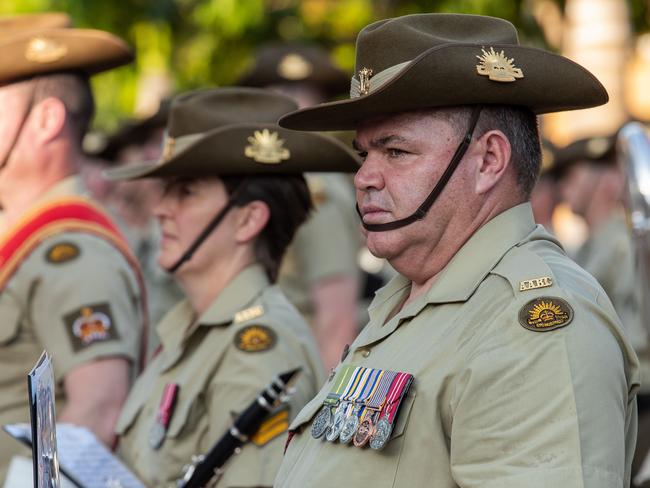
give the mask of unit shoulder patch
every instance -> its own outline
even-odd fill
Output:
[[[520,310],[518,315],[519,323],[526,329],[539,332],[549,331],[563,327],[567,325],[572,321],[574,313],[572,307],[563,299],[556,297],[545,297],[536,298],[526,303]]]
[[[264,421],[256,433],[251,438],[252,443],[259,447],[263,446],[275,438],[287,432],[289,425],[289,410],[286,408],[274,414]]]
[[[48,248],[45,255],[46,261],[52,264],[61,264],[76,259],[81,253],[79,246],[71,242],[67,241],[65,242],[57,243]]]
[[[246,352],[260,352],[272,349],[277,341],[277,334],[270,328],[263,325],[250,325],[238,331],[234,338],[234,345],[240,350]]]
[[[109,303],[100,303],[98,304],[88,305],[65,315],[63,319],[74,352],[81,350],[97,342],[103,342],[119,339],[119,332],[116,330]]]

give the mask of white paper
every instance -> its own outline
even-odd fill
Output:
[[[56,423],[56,429],[57,449],[61,470],[78,485],[83,488],[145,488],[141,481],[115,456],[86,428],[63,423]],[[29,424],[11,424],[3,427],[9,434],[18,439],[31,440],[31,430]]]

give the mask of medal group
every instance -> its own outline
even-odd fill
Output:
[[[348,365],[344,365],[336,376],[333,389],[327,396],[321,409],[314,419],[310,434],[315,438],[323,437],[330,442],[339,441],[344,444],[351,443],[360,448],[369,445],[372,449],[381,450],[389,440],[400,407],[413,381],[413,375],[407,373]]]

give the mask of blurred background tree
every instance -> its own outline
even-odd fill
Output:
[[[318,42],[331,50],[335,60],[343,68],[351,72],[354,62],[354,42],[359,29],[372,21],[392,16],[425,12],[459,12],[492,15],[508,19],[517,26],[524,43],[559,49],[553,38],[552,21],[538,23],[541,4],[561,16],[566,0],[240,0],[134,0],[104,1],[82,0],[1,0],[0,15],[50,10],[68,12],[78,27],[93,27],[111,31],[125,38],[136,50],[138,60],[132,65],[94,78],[98,107],[97,127],[112,131],[124,117],[145,116],[156,110],[160,98],[176,91],[205,86],[229,85],[235,82],[250,65],[255,47],[269,40],[302,40]],[[649,0],[629,0],[634,28],[640,33],[648,30]]]

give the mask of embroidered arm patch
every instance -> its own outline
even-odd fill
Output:
[[[99,303],[97,304],[88,305],[65,315],[63,319],[74,352],[81,350],[97,342],[103,342],[119,339],[119,334],[115,326],[109,303]]]
[[[277,340],[276,333],[269,327],[262,325],[252,325],[244,328],[237,333],[234,338],[234,345],[240,350],[246,352],[261,352],[271,349],[275,344]]]

